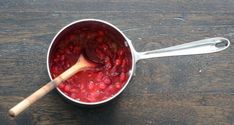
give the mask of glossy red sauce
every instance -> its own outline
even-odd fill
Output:
[[[124,39],[118,38],[118,35],[112,34],[112,32],[103,28],[94,28],[92,29],[82,28],[78,30],[73,30],[67,33],[57,41],[55,45],[53,45],[50,54],[50,58],[49,62],[50,70],[52,77],[54,78],[59,75],[74,64],[75,64],[80,55],[85,52],[87,56],[86,58],[97,63],[101,66],[83,71],[79,72],[58,86],[61,91],[70,97],[77,100],[84,102],[96,102],[104,100],[116,94],[125,84],[128,79],[129,75],[129,71],[131,68],[132,63],[131,56],[130,48],[124,44]]]

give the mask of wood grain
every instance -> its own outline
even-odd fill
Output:
[[[53,0],[49,1],[45,0],[35,0],[31,1],[27,0],[16,1],[8,0],[2,0],[0,3],[0,111],[0,125],[49,125],[53,124],[62,125],[79,125],[110,124],[117,125],[121,124],[128,125],[156,125],[209,125],[234,125],[234,50],[233,46],[234,42],[234,0],[226,0],[222,1],[218,0],[157,0],[153,1],[149,0],[117,0],[93,0],[84,0],[80,1],[72,0]],[[103,106],[89,109],[73,105],[68,103],[54,91],[34,105],[14,120],[7,115],[7,111],[11,107],[36,90],[49,80],[46,68],[46,56],[48,47],[52,39],[59,29],[71,22],[82,18],[96,18],[106,20],[120,28],[132,41],[137,51],[143,51],[161,48],[202,39],[209,37],[221,36],[230,39],[232,45],[226,50],[218,53],[202,55],[174,57],[161,58],[145,60],[140,61],[137,65],[136,75],[123,93],[117,98],[110,103]]]

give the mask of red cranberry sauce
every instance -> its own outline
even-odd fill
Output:
[[[90,30],[83,28],[79,28],[79,30],[72,30],[72,32],[67,33],[60,38],[52,47],[49,63],[51,75],[54,78],[59,75],[74,64],[75,64],[80,55],[85,51],[87,55],[87,60],[91,56],[90,60],[94,59],[99,61],[95,63],[99,63],[103,64],[102,67],[92,69],[79,72],[64,82],[60,84],[58,88],[64,93],[70,97],[77,100],[84,102],[96,102],[104,100],[116,94],[125,84],[128,79],[129,75],[129,71],[131,68],[132,64],[130,48],[125,45],[123,38],[118,37],[119,35],[114,34],[110,31],[105,28],[93,28]]]

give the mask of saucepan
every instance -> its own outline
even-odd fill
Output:
[[[161,49],[154,50],[142,52],[138,52],[134,47],[130,39],[128,39],[126,35],[118,28],[114,25],[106,21],[97,19],[83,19],[71,23],[66,26],[59,31],[55,36],[52,41],[49,47],[47,55],[47,69],[49,76],[51,80],[53,79],[50,66],[51,62],[51,56],[53,48],[58,44],[59,40],[60,39],[68,32],[76,29],[77,28],[87,29],[94,28],[94,29],[98,27],[106,31],[106,33],[111,34],[112,34],[113,39],[117,39],[121,41],[122,41],[123,46],[129,50],[130,66],[129,70],[127,72],[127,76],[128,76],[121,88],[116,93],[109,97],[103,100],[91,102],[87,102],[72,98],[62,91],[57,86],[57,91],[64,97],[68,100],[74,103],[81,105],[90,106],[94,106],[102,104],[110,101],[117,97],[127,86],[130,82],[131,78],[132,78],[136,68],[137,62],[144,59],[173,56],[189,55],[202,54],[218,52],[223,50],[229,47],[230,43],[228,39],[220,37],[210,38],[183,44],[165,48]]]

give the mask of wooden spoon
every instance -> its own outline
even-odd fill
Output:
[[[77,62],[71,67],[57,77],[53,80],[48,83],[32,94],[23,100],[15,106],[9,110],[9,112],[10,116],[14,117],[21,113],[23,111],[31,105],[42,97],[55,88],[61,83],[69,78],[78,72],[83,70],[87,68],[91,68],[96,67],[96,65],[85,59],[83,55],[81,54]]]

